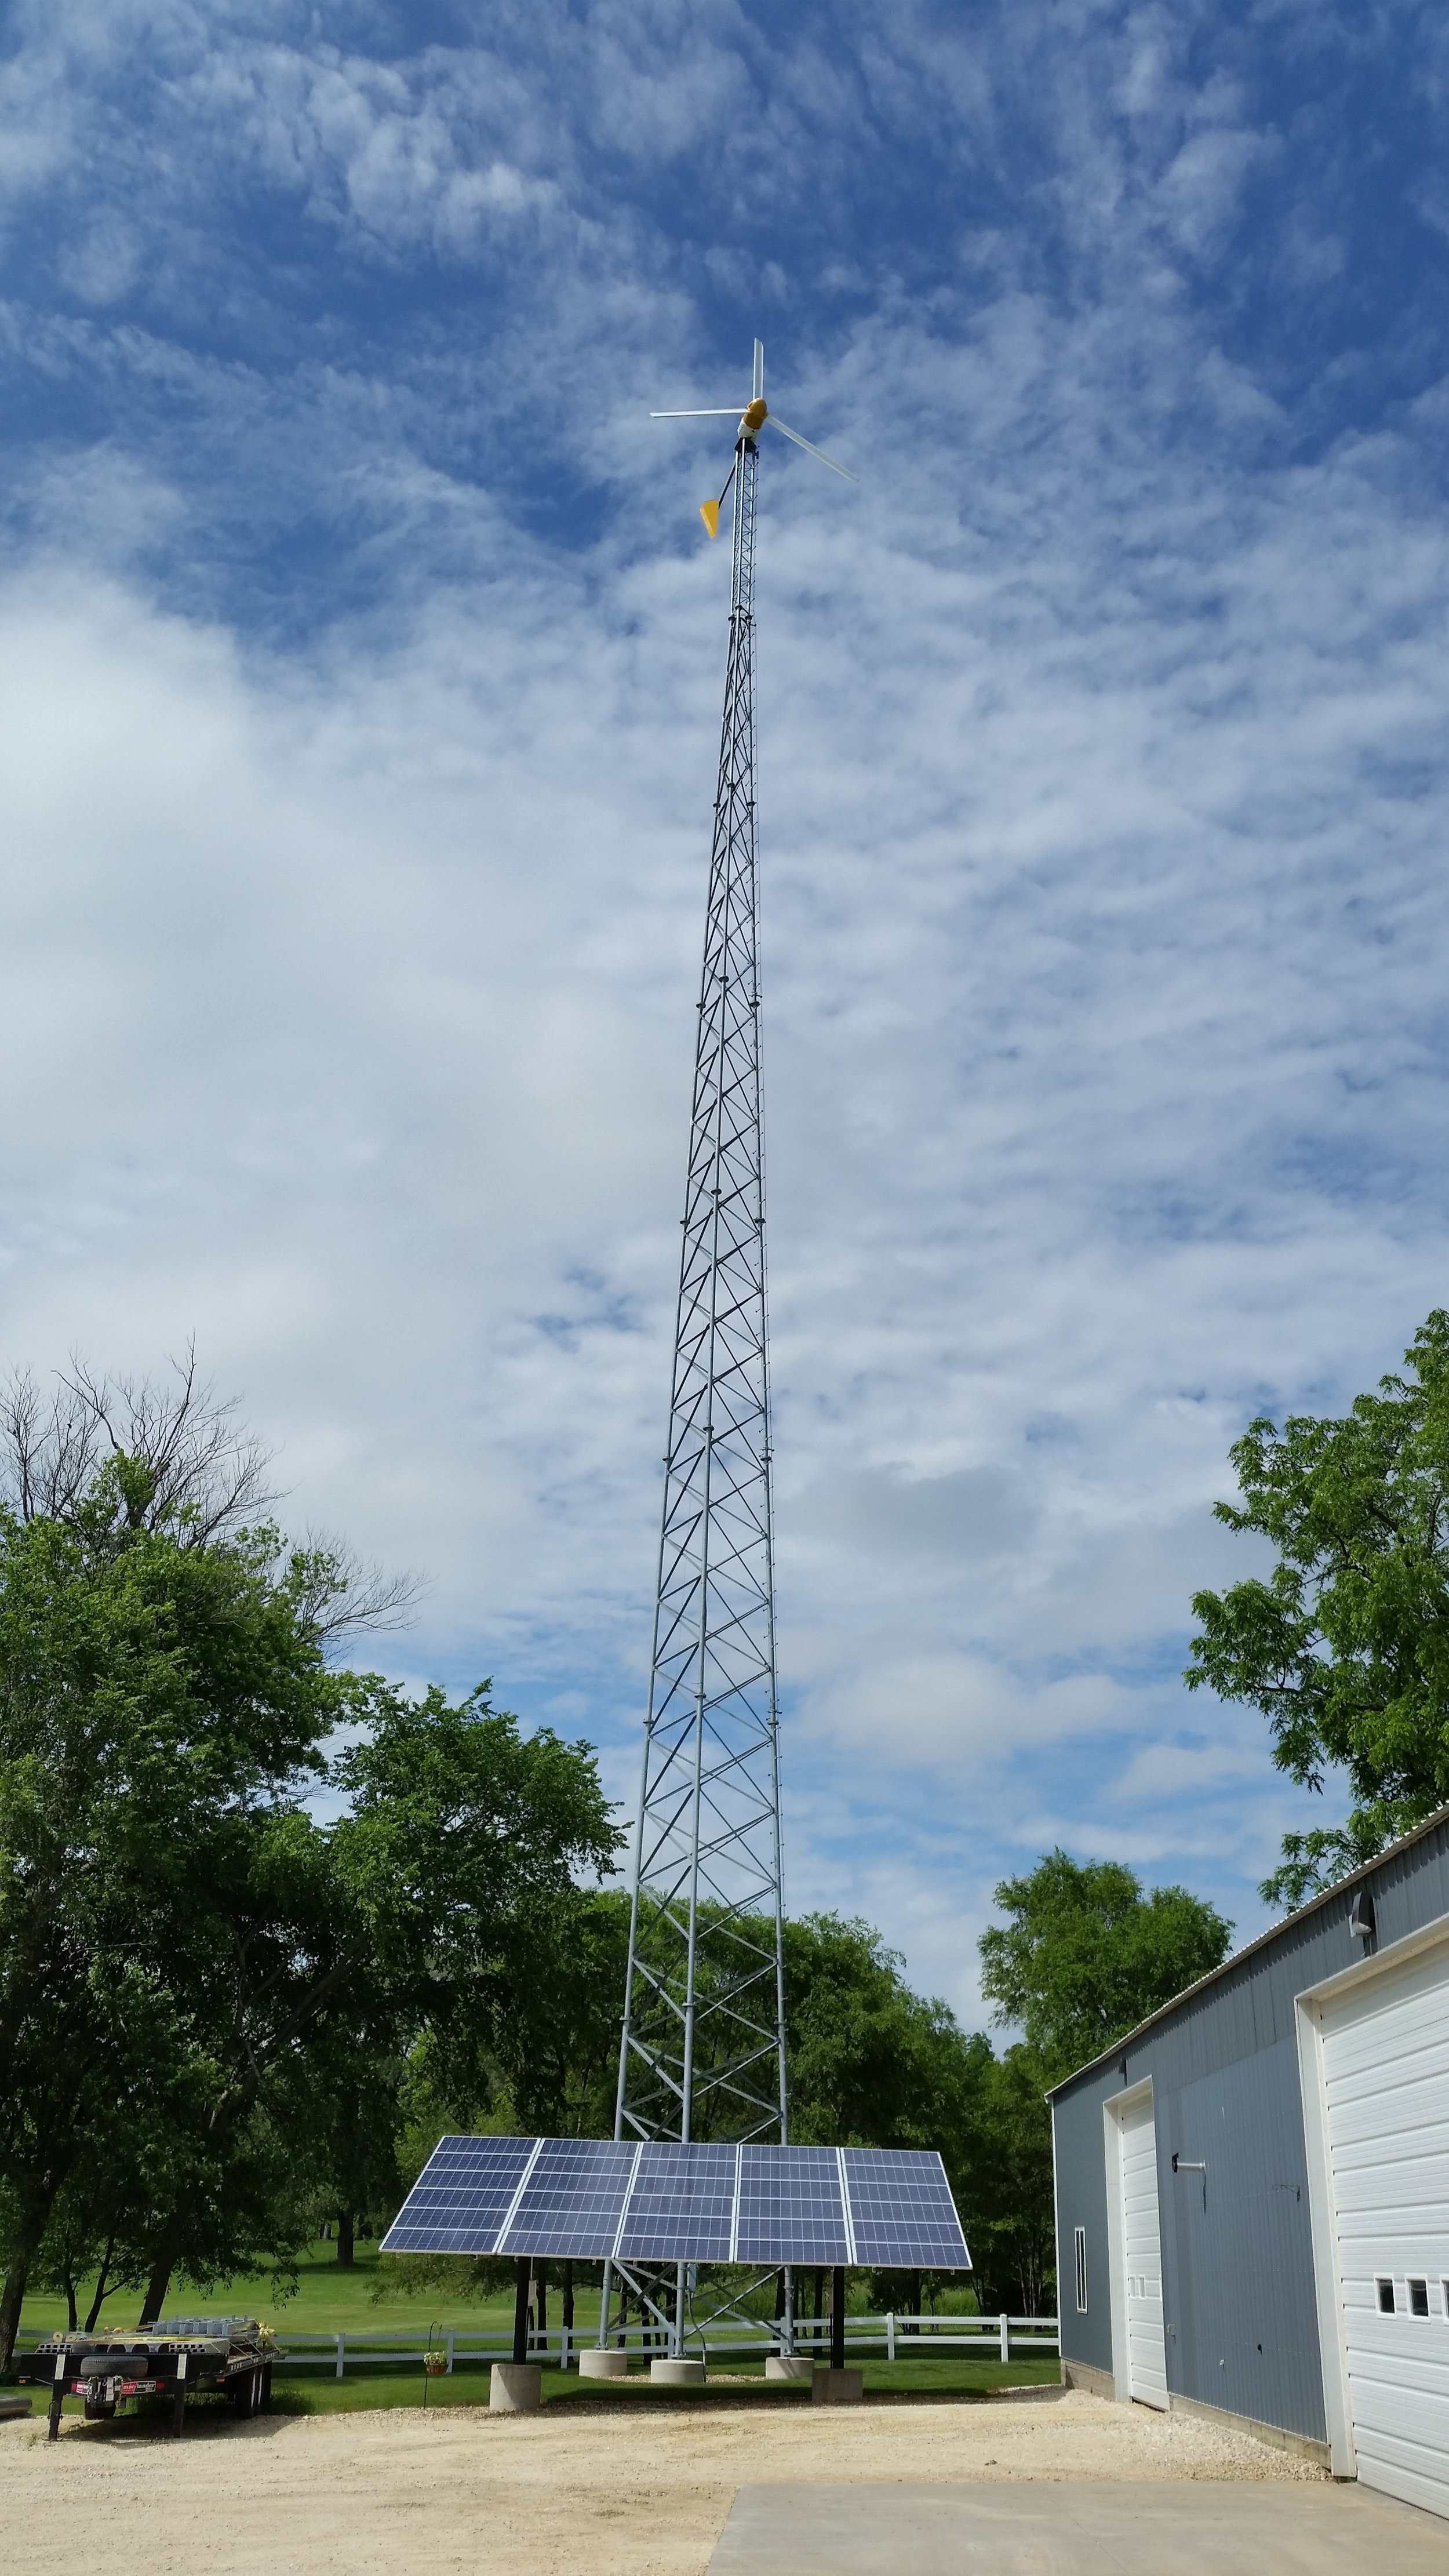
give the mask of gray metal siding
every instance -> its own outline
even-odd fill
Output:
[[[1085,2091],[1056,2106],[1057,2235],[1059,2252],[1057,2300],[1063,2357],[1112,2370],[1107,2219],[1101,2095]],[[1086,2226],[1088,2311],[1076,2313],[1074,2278],[1074,2230]]]
[[[1352,1896],[1346,1889],[1304,1916],[1148,2028],[1117,2061],[1075,2077],[1053,2102],[1058,2200],[1058,2296],[1064,2357],[1111,2369],[1103,2103],[1150,2074],[1154,2086],[1169,2388],[1174,2392],[1316,2440],[1326,2438],[1298,2066],[1295,1997],[1358,1960],[1364,1948],[1347,1930]],[[1370,1873],[1380,1948],[1449,1913],[1449,1822]],[[1075,2316],[1072,2280],[1073,2228],[1088,2229],[1089,2314]],[[1172,2173],[1172,2152],[1207,2165],[1207,2174]]]

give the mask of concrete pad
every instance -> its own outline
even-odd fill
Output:
[[[703,2386],[707,2377],[704,2361],[688,2358],[657,2358],[651,2361],[650,2370],[651,2383],[672,2387]]]
[[[627,2352],[616,2348],[583,2347],[577,2353],[580,2376],[604,2380],[621,2380],[627,2378],[628,2368]]]
[[[812,2380],[815,2364],[809,2355],[788,2354],[790,2355],[772,2354],[765,2359],[765,2379],[780,2382],[804,2383]]]
[[[541,2365],[525,2363],[493,2363],[490,2374],[490,2410],[502,2412],[532,2411],[541,2405]]]
[[[814,2403],[832,2405],[857,2404],[863,2402],[863,2368],[847,2366],[840,2368],[814,2366],[812,2370],[812,2395]]]
[[[1351,2484],[1238,2485],[1215,2481],[1054,2483],[1003,2480],[946,2486],[785,2484],[741,2487],[709,2565],[709,2576],[876,2576],[885,2568],[906,2568],[914,2576],[1118,2576],[1356,2576],[1377,2569],[1396,2576],[1443,2576],[1449,2561],[1449,2523]]]

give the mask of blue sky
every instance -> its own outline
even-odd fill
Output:
[[[695,514],[727,463],[728,429],[650,427],[650,406],[742,397],[756,332],[781,411],[861,474],[854,492],[776,441],[764,456],[760,565],[761,811],[788,1899],[868,1913],[969,2019],[992,1884],[1056,1840],[1210,1893],[1249,1935],[1281,1831],[1314,1818],[1269,1767],[1263,1721],[1182,1692],[1191,1592],[1253,1562],[1210,1518],[1231,1440],[1257,1410],[1337,1408],[1389,1366],[1446,1288],[1446,609],[1449,592],[1449,28],[1433,9],[1272,0],[1254,6],[428,7],[47,0],[0,24],[2,1054],[13,1107],[0,1146],[0,1293],[12,1361],[150,1367],[187,1338],[278,1449],[289,1514],[432,1578],[394,1669],[468,1683],[599,1744],[616,1795],[634,1790],[728,567]]]

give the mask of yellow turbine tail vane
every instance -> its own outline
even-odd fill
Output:
[[[700,505],[700,513],[709,536],[712,540],[717,537],[720,511],[720,504],[719,500],[709,499]]]

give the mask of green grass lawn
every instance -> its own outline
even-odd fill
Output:
[[[371,2295],[378,2270],[376,2247],[360,2245],[351,2271],[336,2264],[334,2247],[320,2242],[310,2247],[299,2266],[297,2295],[280,2299],[270,2273],[216,2285],[203,2293],[186,2284],[172,2284],[168,2312],[248,2315],[260,2318],[280,2332],[314,2333],[425,2332],[435,2323],[445,2330],[512,2331],[512,2302],[507,2300],[489,2304],[455,2301],[451,2307],[437,2297],[397,2298],[374,2304]],[[58,2293],[27,2294],[21,2317],[21,2333],[47,2331],[66,2324],[65,2298]],[[101,2328],[133,2326],[139,2310],[140,2291],[134,2287],[107,2300],[99,2321]],[[84,2285],[78,2308],[83,2319],[94,2284]],[[597,2324],[597,2292],[593,2292],[591,2314]]]
[[[407,2373],[370,2369],[339,2381],[326,2375],[277,2372],[274,2382],[273,2413],[298,2414],[422,2407],[425,2387],[427,2408],[488,2405],[488,2366],[462,2365],[452,2375],[425,2381],[420,2368]],[[703,2391],[654,2389],[645,2366],[632,2372],[627,2383],[591,2381],[550,2369],[542,2373],[544,2404],[623,2409],[640,2407],[810,2405],[809,2384],[766,2382],[761,2363],[732,2367],[726,2385],[717,2379]],[[1059,2375],[1056,2360],[1027,2360],[1009,2364],[945,2356],[906,2363],[864,2361],[866,2396],[902,2402],[981,2400],[997,2388],[1056,2383]],[[169,2407],[132,2407],[118,2421],[136,2420],[136,2431],[169,2432]],[[203,2405],[190,2409],[188,2428],[222,2427],[234,2420],[225,2405]],[[66,2401],[66,2418],[81,2417],[81,2401]],[[32,2391],[36,2415],[44,2413],[45,2392]]]
[[[296,2295],[281,2298],[269,2272],[198,2290],[184,2282],[172,2286],[167,2312],[248,2315],[272,2325],[284,2340],[287,2334],[426,2333],[430,2327],[487,2337],[512,2333],[513,2303],[510,2294],[488,2302],[449,2301],[437,2292],[372,2301],[379,2267],[376,2245],[359,2243],[351,2270],[337,2265],[333,2246],[319,2242],[309,2248],[299,2266]],[[21,2315],[21,2333],[44,2332],[66,2324],[65,2300],[60,2293],[30,2293]],[[101,2329],[134,2325],[141,2293],[134,2287],[107,2299],[99,2322]],[[575,2327],[580,2333],[594,2333],[598,2322],[598,2287],[581,2284],[575,2298]],[[549,2326],[556,2329],[561,2317],[560,2293],[550,2286]],[[87,2282],[79,2293],[79,2313],[84,2319],[93,2285]]]

